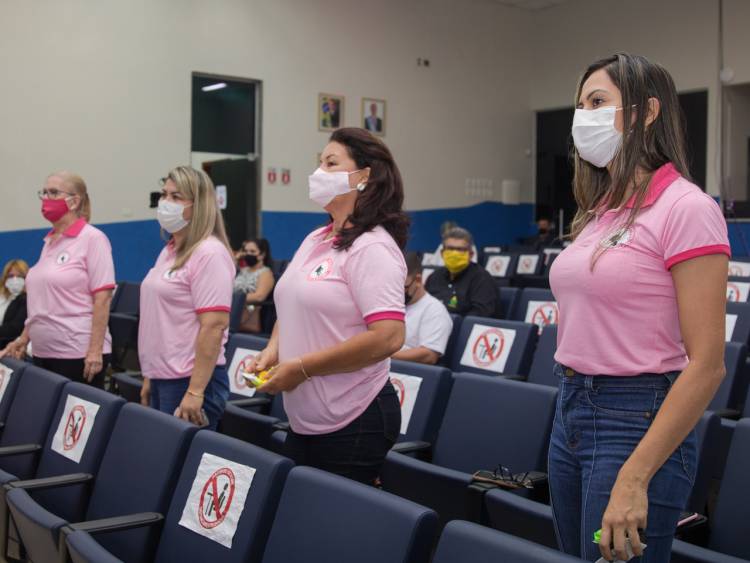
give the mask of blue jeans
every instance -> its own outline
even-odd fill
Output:
[[[209,422],[208,429],[215,430],[223,414],[230,392],[227,372],[224,366],[217,366],[204,392],[203,408],[206,413]],[[151,393],[150,397],[151,407],[171,415],[180,404],[189,386],[190,377],[176,379],[151,379]]]
[[[600,557],[598,546],[592,542],[594,532],[599,529],[618,472],[645,434],[679,373],[647,374],[631,377],[603,376],[587,376],[556,364],[554,368],[560,383],[549,453],[549,482],[556,534],[562,551],[593,562]],[[631,559],[633,563],[668,563],[674,534],[679,517],[687,502],[694,482],[697,460],[695,431],[691,432],[651,480],[648,491],[649,509],[645,533],[647,546],[642,557]]]

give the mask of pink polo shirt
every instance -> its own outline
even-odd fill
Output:
[[[278,319],[280,361],[292,360],[308,353],[332,347],[366,331],[369,323],[386,319],[404,320],[405,313],[404,294],[406,268],[401,250],[385,229],[378,227],[358,237],[349,250],[341,251],[333,249],[333,239],[326,240],[332,225],[314,232],[305,239],[277,285],[275,295]],[[341,429],[363,413],[388,381],[391,361],[386,359],[356,371],[316,377],[304,382],[292,391],[284,393],[284,404],[292,429],[299,434],[325,434]]]
[[[55,240],[51,239],[52,231],[46,236],[39,260],[29,271],[26,278],[27,302],[28,311],[26,325],[31,341],[34,356],[42,358],[67,359],[84,359],[89,349],[93,317],[93,294],[103,290],[112,290],[115,286],[115,280],[111,246],[107,236],[81,218],[74,223]],[[111,337],[107,329],[102,352],[106,354],[111,353]]]
[[[622,228],[632,207],[632,200],[622,209],[609,210],[593,219],[574,242],[560,254],[551,267],[550,284],[559,306],[558,346],[555,361],[582,373],[594,375],[630,376],[644,373],[662,373],[684,369],[688,361],[680,330],[676,295],[670,268],[681,262],[709,254],[730,254],[726,223],[716,202],[677,172],[670,162],[654,173],[641,211],[632,228],[623,233]],[[590,266],[593,253],[601,246],[610,247],[599,258],[592,272]]]
[[[218,311],[230,312],[235,266],[228,250],[217,238],[211,236],[200,243],[183,267],[178,270],[171,270],[177,255],[173,243],[168,243],[158,257],[155,265],[148,273],[142,283],[140,292],[139,351],[140,365],[144,376],[153,379],[174,379],[190,377],[194,366],[196,342],[200,328],[199,314],[207,312]],[[229,333],[225,331],[216,365],[225,365],[225,345]]]

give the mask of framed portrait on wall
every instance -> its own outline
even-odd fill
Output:
[[[385,136],[386,126],[386,101],[381,99],[369,98],[362,98],[362,105],[361,109],[362,119],[362,127],[374,134],[381,136]]]
[[[318,94],[318,130],[329,132],[343,126],[344,106],[345,96],[323,93]]]

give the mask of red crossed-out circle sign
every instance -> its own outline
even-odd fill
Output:
[[[227,515],[232,503],[235,491],[235,476],[232,470],[228,468],[221,468],[212,474],[204,485],[201,493],[198,510],[199,521],[202,527],[206,529],[211,529],[216,527],[222,523]]]
[[[729,267],[729,272],[727,273],[731,276],[743,276],[743,273],[742,268],[736,265],[733,265]]]
[[[507,259],[502,257],[498,257],[491,260],[490,265],[490,269],[492,274],[497,275],[502,275],[507,266]]]
[[[728,281],[727,288],[727,301],[734,302],[739,302],[741,293],[739,287],[734,283]]]
[[[539,326],[547,326],[553,324],[557,324],[558,320],[558,310],[556,304],[552,302],[546,302],[536,308],[532,315],[531,322]]]
[[[75,447],[78,442],[79,441],[86,422],[86,413],[85,408],[81,405],[75,405],[69,414],[66,422],[63,437],[63,449],[67,451]]]
[[[246,368],[255,357],[255,355],[249,354],[242,359],[239,363],[237,368],[234,374],[234,378],[236,386],[241,389],[247,387],[247,382],[242,375]]]
[[[523,271],[527,271],[533,268],[532,259],[529,257],[527,257],[522,260],[521,266]]]
[[[400,379],[394,378],[392,377],[390,380],[396,391],[398,395],[400,405],[402,408],[405,400],[405,387],[403,383]]]
[[[491,328],[484,332],[478,337],[473,346],[472,351],[474,362],[480,367],[487,367],[493,364],[501,355],[505,346],[505,338],[502,330]]]

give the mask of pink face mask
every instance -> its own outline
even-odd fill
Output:
[[[69,210],[67,202],[65,198],[57,199],[52,199],[46,198],[42,200],[42,214],[49,222],[54,223],[60,220]]]

